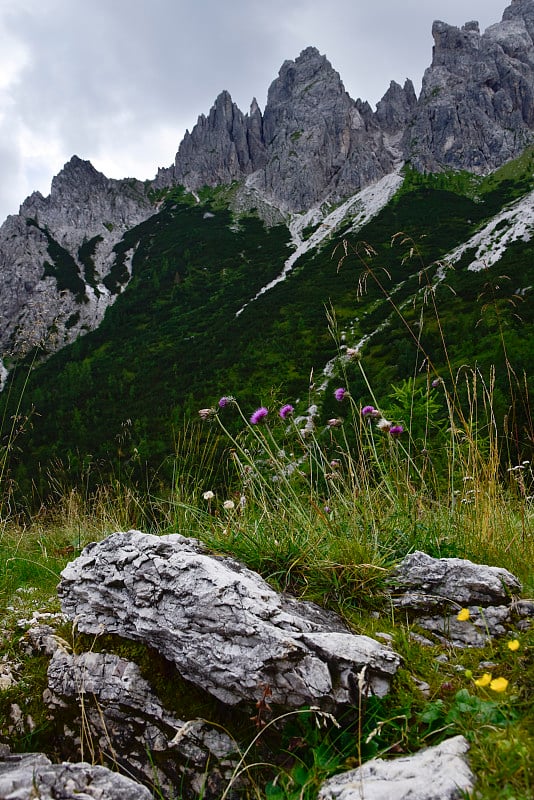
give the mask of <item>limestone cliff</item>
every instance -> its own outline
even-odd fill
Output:
[[[246,180],[246,190],[254,189],[264,199],[286,212],[303,211],[327,198],[335,201],[358,191],[393,170],[398,154],[389,148],[386,132],[368,104],[351,98],[345,90],[339,75],[324,56],[310,46],[297,59],[284,62],[277,78],[271,85],[263,115],[254,99],[249,114],[244,115],[232,101],[227,91],[220,94],[208,116],[201,115],[191,133],[187,132],[180,146],[173,167],[159,171],[156,181],[158,187],[181,183],[193,191],[201,187]]]
[[[74,339],[85,330],[94,329],[128,277],[128,265],[134,252],[120,252],[115,249],[125,233],[155,211],[147,197],[144,185],[136,180],[109,180],[89,163],[74,156],[53,180],[50,195],[45,198],[37,191],[26,199],[17,215],[10,215],[0,229],[0,355],[20,354],[38,344],[49,350],[54,350]],[[120,267],[116,277],[111,274],[114,267]]]
[[[433,26],[434,47],[432,64],[425,73],[421,92],[413,118],[406,130],[403,141],[405,156],[417,170],[429,172],[447,169],[463,169],[478,173],[486,173],[519,154],[534,138],[534,2],[530,0],[514,0],[505,11],[501,23],[490,26],[481,36],[477,22],[468,22],[461,29],[437,20]]]

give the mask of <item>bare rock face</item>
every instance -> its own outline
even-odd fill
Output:
[[[202,796],[209,800],[218,800],[236,765],[236,744],[229,736],[200,719],[186,721],[179,719],[164,708],[146,680],[142,678],[138,665],[112,654],[92,652],[73,655],[58,649],[50,662],[48,673],[48,687],[43,700],[55,715],[65,720],[62,739],[66,753],[83,752],[83,748],[97,754],[113,755],[113,760],[126,773],[148,786],[156,786],[170,797],[195,798]]]
[[[514,596],[520,593],[521,585],[515,576],[505,569],[477,564],[465,559],[453,558],[436,559],[418,551],[407,556],[392,574],[392,582],[397,590],[392,599],[393,606],[398,610],[408,614],[418,625],[432,634],[439,641],[460,646],[483,647],[492,637],[505,635],[519,618],[529,616],[528,608],[514,601]],[[469,610],[469,620],[457,620],[457,614],[463,607]]]
[[[393,760],[373,759],[357,769],[342,773],[326,781],[319,791],[318,800],[401,800],[458,800],[473,790],[475,781],[465,757],[469,747],[467,740],[462,736],[456,736],[436,746],[427,748],[412,756],[398,758]]]
[[[275,199],[289,211],[300,211],[309,208],[327,196],[336,199],[356,192],[381,178],[394,168],[395,159],[385,145],[383,134],[368,104],[352,100],[345,90],[339,75],[325,57],[311,46],[303,51],[295,61],[286,61],[281,67],[278,78],[271,84],[263,119],[263,134],[266,147],[266,164],[249,182]]]
[[[176,157],[173,176],[176,183],[195,188],[205,185],[213,186],[230,183],[251,173],[262,157],[263,147],[261,132],[261,114],[257,106],[251,110],[251,117],[245,116],[233,102],[229,93],[225,90],[217,98],[208,116],[202,115],[191,133],[187,132],[180,146]]]
[[[191,134],[187,134],[177,153],[174,166],[158,173],[158,186],[181,183],[193,190],[205,185],[245,181],[239,195],[243,201],[252,191],[286,213],[308,210],[319,203],[347,198],[393,171],[404,159],[421,172],[438,172],[447,169],[486,173],[520,154],[534,139],[534,0],[513,0],[500,21],[481,34],[477,21],[471,21],[459,28],[437,20],[433,26],[434,47],[432,63],[425,73],[419,99],[409,79],[402,88],[393,81],[374,113],[368,103],[351,99],[327,58],[310,46],[294,60],[285,61],[271,86],[263,116],[255,100],[248,115],[242,114],[225,91],[217,99],[208,117],[201,116]]]
[[[17,215],[10,215],[0,229],[0,317],[3,321],[0,331],[0,356],[8,353],[21,354],[39,344],[52,351],[73,340],[81,333],[95,328],[129,277],[129,269],[136,242],[127,249],[115,249],[126,232],[155,212],[141,182],[133,180],[120,181],[108,179],[87,162],[74,156],[53,180],[50,195],[45,198],[37,191],[26,199]]]
[[[273,704],[289,709],[312,704],[330,712],[358,701],[359,687],[383,696],[400,662],[398,654],[368,637],[351,634],[339,617],[316,606],[275,592],[262,578],[232,559],[209,555],[200,542],[177,535],[158,537],[131,531],[112,535],[101,543],[89,545],[63,572],[58,591],[63,610],[86,633],[110,632],[149,645],[175,664],[181,676],[230,706],[243,703],[247,708],[259,701],[268,686]]]
[[[243,115],[226,91],[219,95],[208,116],[202,115],[191,133],[187,133],[179,148],[173,167],[160,170],[156,179],[157,187],[178,183],[194,191],[204,185],[213,186],[246,179],[245,195],[252,190],[285,212],[306,210],[327,197],[333,201],[357,192],[392,171],[398,155],[389,148],[388,142],[368,103],[352,100],[345,90],[339,76],[327,59],[314,48],[309,46],[295,61],[288,60],[281,67],[278,78],[271,84],[263,117],[255,99],[248,115]],[[400,101],[396,98],[397,110],[389,115],[398,118]],[[403,104],[410,105],[411,96]]]
[[[101,766],[93,766],[87,763],[74,763],[52,764],[46,756],[41,754],[30,754],[16,755],[5,755],[0,762],[0,799],[5,800],[33,800],[38,797],[42,800],[85,800],[92,798],[96,800],[151,800],[152,794],[148,789],[125,776]]]
[[[160,168],[154,182],[155,188],[163,188],[174,185],[182,185],[192,192],[202,187],[223,185],[242,180],[265,162],[265,147],[263,135],[263,118],[256,100],[252,102],[249,114],[245,115],[232,100],[228,91],[222,91],[216,100],[207,117],[202,114],[191,132],[187,131],[180,145],[173,165],[168,168]]]
[[[481,36],[477,22],[468,22],[461,29],[437,20],[433,26],[434,47],[432,64],[425,73],[416,111],[404,137],[405,155],[419,171],[435,172],[445,169],[461,169],[484,174],[517,156],[534,138],[534,3],[530,0],[514,0],[504,13],[502,22],[491,26]]]
[[[414,112],[417,103],[417,99],[412,81],[406,80],[403,87],[391,80],[390,86],[384,96],[377,104],[376,118],[382,130],[386,133],[392,135],[398,135],[403,133]]]

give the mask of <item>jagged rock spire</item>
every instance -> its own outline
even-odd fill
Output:
[[[390,86],[387,91],[377,105],[376,118],[382,130],[389,134],[397,134],[404,131],[407,124],[410,120],[417,104],[417,99],[414,87],[412,81],[407,79],[403,87],[394,81],[391,81]]]
[[[206,185],[228,184],[235,180],[239,180],[253,171],[255,162],[261,159],[263,144],[261,130],[261,114],[256,106],[249,117],[244,115],[232,100],[229,92],[223,91],[218,96],[208,116],[201,115],[191,133],[187,132],[180,146],[176,156],[173,174],[174,181],[193,189]]]
[[[486,173],[519,154],[534,137],[534,0],[514,0],[504,13],[502,22],[491,26],[481,35],[477,22],[468,22],[461,29],[437,20],[433,26],[434,47],[432,64],[425,72],[422,89],[413,120],[408,126],[404,138],[405,155],[420,171],[439,171],[445,168],[464,169],[479,173]]]
[[[392,169],[395,158],[385,145],[382,132],[369,105],[350,99],[338,74],[327,59],[315,47],[308,47],[294,60],[285,61],[271,86],[263,116],[254,98],[248,115],[243,115],[226,91],[220,94],[208,116],[201,115],[191,133],[186,133],[171,171],[161,170],[158,176],[159,186],[170,180],[192,189],[247,178],[250,185],[264,193],[278,206],[291,211],[306,209],[329,194],[336,198],[349,194],[378,179]]]

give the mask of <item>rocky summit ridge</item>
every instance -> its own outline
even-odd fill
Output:
[[[194,192],[205,186],[236,184],[233,201],[237,210],[256,208],[264,217],[279,220],[349,198],[407,164],[421,172],[465,170],[484,175],[520,154],[534,139],[534,0],[512,0],[500,21],[481,33],[477,22],[469,21],[460,28],[436,20],[432,61],[425,73],[419,98],[410,79],[402,86],[392,82],[374,111],[367,102],[350,98],[337,71],[315,47],[308,47],[294,60],[285,61],[270,88],[263,113],[255,99],[246,114],[237,107],[227,90],[220,93],[208,115],[201,115],[193,129],[185,134],[172,165],[159,170],[154,181],[110,180],[75,155],[53,182],[49,197],[34,192],[22,205],[18,215],[9,216],[0,229],[0,356],[18,355],[37,341],[47,341],[53,351],[99,325],[104,313],[128,281],[131,262],[138,241],[131,230],[157,211],[157,192],[179,184]],[[0,384],[6,373],[0,358]]]
[[[348,95],[338,74],[327,59],[315,47],[307,47],[295,61],[285,61],[276,80],[270,86],[263,115],[256,102],[252,103],[249,115],[244,115],[232,101],[227,91],[219,95],[208,117],[201,116],[191,133],[187,132],[180,146],[173,166],[159,171],[155,182],[159,187],[181,184],[191,189],[244,180],[245,186],[266,197],[285,212],[298,212],[307,210],[328,196],[333,200],[353,194],[393,170],[400,154],[390,146],[387,131],[382,129],[378,118],[367,102],[355,101]],[[410,85],[404,89],[397,87],[403,99],[395,98],[395,112],[390,112],[397,120],[401,109],[408,111],[416,95]]]
[[[322,201],[336,202],[357,192],[393,171],[400,162],[408,163],[421,172],[438,172],[449,169],[485,174],[520,154],[534,138],[534,0],[512,0],[500,21],[481,33],[477,21],[468,21],[460,28],[436,20],[431,31],[434,39],[432,63],[425,72],[419,99],[410,80],[402,86],[393,81],[374,111],[367,102],[349,97],[339,76],[325,56],[309,46],[293,61],[285,61],[270,87],[263,115],[255,100],[248,114],[243,114],[225,91],[218,97],[208,117],[202,115],[191,132],[187,132],[171,167],[159,170],[156,183],[159,187],[181,184],[192,190],[240,180],[285,212],[304,212]]]

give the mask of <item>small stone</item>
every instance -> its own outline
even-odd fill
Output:
[[[424,749],[414,755],[390,760],[382,759],[373,759],[357,769],[336,775],[325,782],[319,790],[318,800],[367,800],[457,800],[460,792],[470,793],[474,789],[475,780],[466,759],[466,754],[469,748],[467,740],[462,736],[456,736],[435,746]]]
[[[101,766],[92,766],[86,763],[74,763],[52,764],[44,754],[1,754],[0,769],[0,798],[9,798],[13,800],[30,800],[38,796],[42,800],[52,800],[56,798],[71,798],[78,797],[91,800],[151,800],[152,794],[147,788],[125,776]]]
[[[392,644],[394,640],[394,638],[391,634],[384,632],[375,632],[374,636],[379,639],[388,643],[388,644]]]
[[[413,677],[413,681],[419,691],[426,697],[430,697],[430,685],[425,681],[414,678]]]

